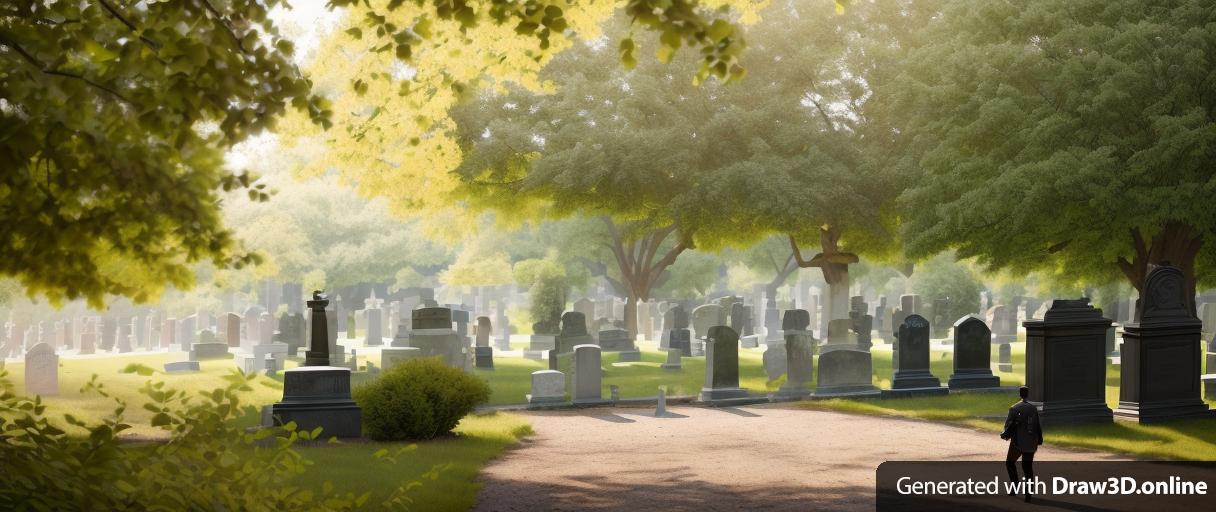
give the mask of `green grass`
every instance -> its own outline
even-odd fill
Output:
[[[349,443],[301,448],[300,453],[314,465],[296,480],[296,484],[320,487],[326,480],[334,482],[337,489],[360,494],[370,491],[371,497],[367,503],[368,508],[377,508],[398,486],[420,480],[423,485],[408,492],[414,509],[431,511],[467,510],[473,506],[479,486],[474,480],[482,467],[504,450],[532,432],[531,427],[523,417],[505,413],[493,413],[486,415],[471,415],[463,419],[457,428],[455,437],[417,443],[416,448],[397,457],[395,462],[376,459],[372,454],[384,448],[392,454],[410,443]],[[423,479],[424,474],[437,467],[445,467],[435,480]]]

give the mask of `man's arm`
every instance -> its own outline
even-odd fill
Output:
[[[1015,416],[1014,407],[1011,407],[1008,412],[1006,421],[1001,436],[1002,439],[1008,439],[1011,437],[1006,434],[1010,432],[1015,420]]]

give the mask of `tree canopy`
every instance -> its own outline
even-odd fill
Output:
[[[1020,274],[1037,269],[1079,283],[1099,283],[1124,278],[1139,290],[1149,265],[1170,261],[1188,276],[1192,298],[1195,286],[1216,283],[1216,250],[1210,242],[1216,228],[1216,211],[1206,205],[1216,188],[1212,164],[1216,146],[1214,78],[1216,71],[1216,14],[1206,2],[1178,1],[1152,4],[1130,0],[1052,0],[1022,4],[958,1],[946,4],[937,20],[926,28],[925,44],[913,50],[897,84],[877,94],[891,102],[892,117],[900,119],[901,142],[923,174],[902,197],[903,234],[913,255],[923,256],[954,247],[960,257],[975,257],[989,269],[1007,269]]]

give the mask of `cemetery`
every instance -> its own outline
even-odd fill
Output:
[[[892,0],[411,2],[233,0],[225,2],[21,2],[0,7],[0,245],[0,510],[899,510],[881,490],[887,462],[986,463],[983,478],[1005,479],[1005,453],[1044,464],[1086,462],[1110,472],[1139,461],[1192,469],[1216,486],[1216,467],[1171,464],[1216,462],[1216,221],[1208,202],[1216,183],[1212,65],[1216,11],[1196,0],[1148,8],[1129,0],[1045,0],[1024,9],[991,0]],[[940,510],[1139,510],[1142,502],[1090,502],[1074,496],[1010,491],[981,502],[933,501]],[[1152,507],[1194,508],[1195,496],[1165,496]],[[1017,443],[1026,428],[1043,436],[1037,451]]]

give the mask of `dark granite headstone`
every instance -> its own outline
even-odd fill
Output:
[[[930,349],[929,345],[930,325],[926,319],[916,313],[905,318],[904,323],[900,326],[897,340],[898,348],[894,356],[898,358],[898,366],[894,373],[892,384],[892,390],[916,389],[925,388],[940,388],[940,381],[930,373],[929,364]]]
[[[738,334],[731,328],[724,326],[714,326],[708,329],[705,344],[706,357],[705,382],[700,394],[700,401],[718,404],[723,404],[727,401],[747,398],[747,391],[739,387]]]
[[[1000,379],[992,374],[990,365],[991,357],[991,332],[982,320],[974,316],[965,316],[954,323],[954,370],[947,385],[952,389],[960,389],[1000,387]]]
[[[1095,422],[1108,423],[1114,419],[1105,401],[1106,366],[1105,333],[1112,320],[1103,317],[1100,311],[1091,306],[1088,298],[1074,300],[1054,300],[1044,319],[1024,322],[1027,342],[1026,355],[1026,384],[1030,390],[1029,400],[1041,409],[1041,421],[1046,424],[1083,423]]]
[[[1187,303],[1185,277],[1177,267],[1163,265],[1152,269],[1146,278],[1135,322],[1124,325],[1124,342],[1121,350],[1120,397],[1119,405],[1113,414],[1136,419],[1142,423],[1189,417],[1216,418],[1203,401],[1201,390],[1201,320],[1193,316]]]
[[[782,331],[790,330],[803,331],[807,330],[810,324],[810,317],[808,311],[800,309],[793,309],[785,312],[782,321]]]

